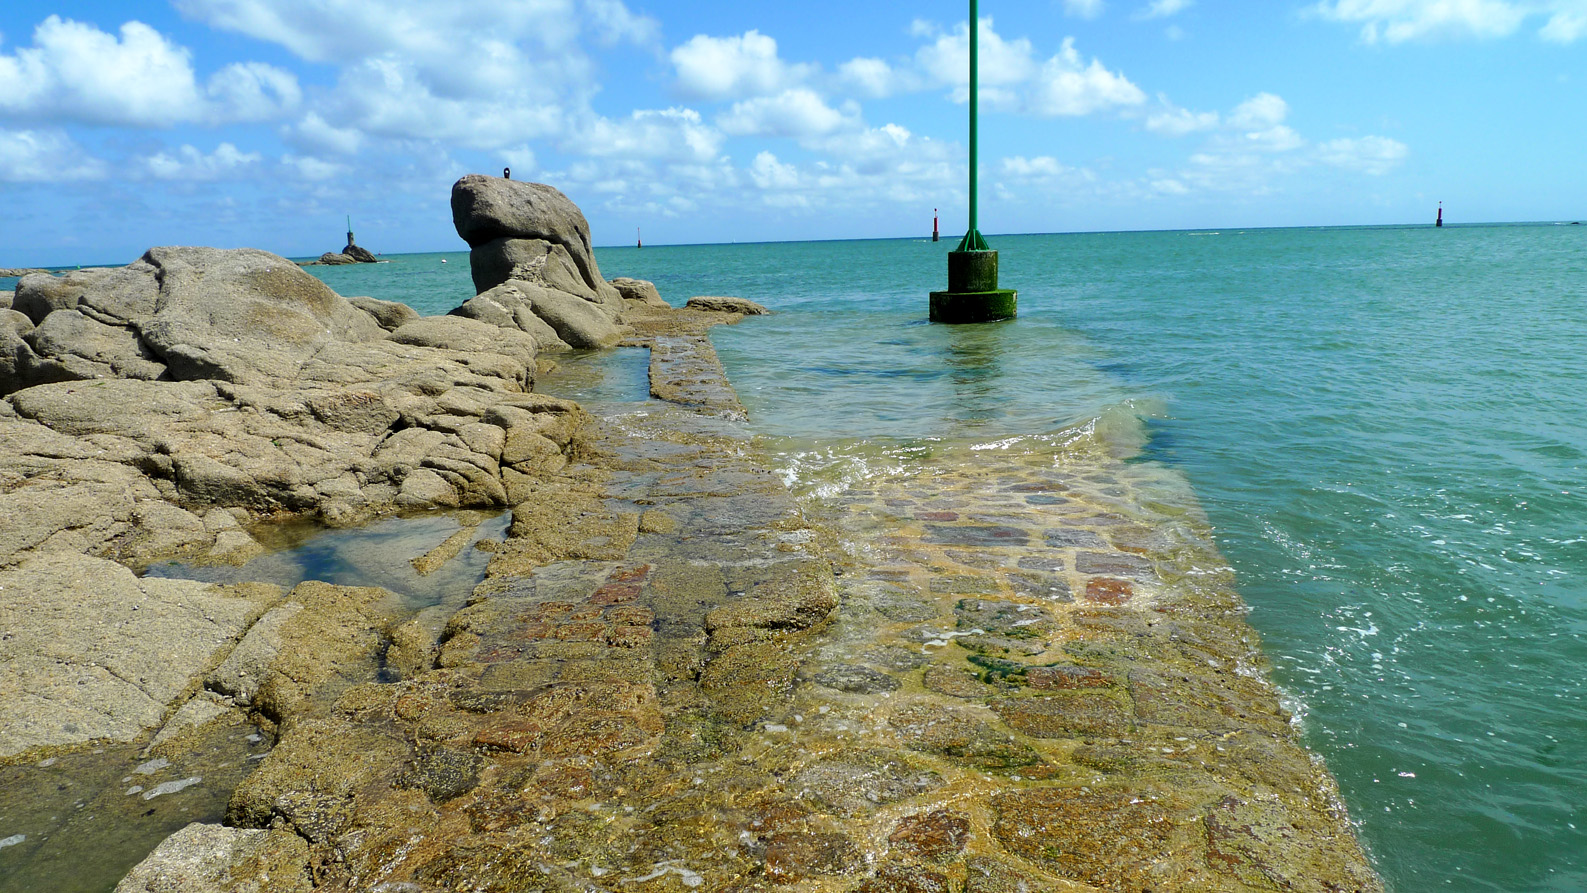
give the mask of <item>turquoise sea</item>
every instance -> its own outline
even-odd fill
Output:
[[[926,324],[927,292],[944,286],[948,241],[901,240],[599,249],[602,273],[652,279],[675,306],[695,294],[730,294],[761,301],[777,314],[714,330],[713,338],[765,444],[803,497],[815,500],[896,457],[942,442],[1006,446],[1015,434],[1100,438],[1119,454],[1174,470],[1198,495],[1308,742],[1329,763],[1378,868],[1393,890],[1576,891],[1587,889],[1587,402],[1587,226],[1541,224],[998,236],[1003,285],[1020,290],[1018,320],[966,328]],[[405,301],[427,313],[444,312],[471,295],[466,252],[396,256],[380,266],[311,269],[342,293]]]

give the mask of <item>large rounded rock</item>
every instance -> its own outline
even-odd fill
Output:
[[[474,249],[502,239],[541,240],[564,249],[585,286],[598,295],[603,291],[615,293],[600,274],[593,255],[589,225],[582,212],[566,195],[549,185],[469,174],[454,184],[451,200],[454,222],[458,234]],[[482,291],[501,283],[492,282],[477,289]]]
[[[159,285],[157,308],[153,318],[139,325],[144,342],[165,361],[175,379],[207,378],[238,382],[295,378],[301,365],[327,343],[374,341],[387,334],[367,313],[357,309],[319,280],[278,255],[253,249],[153,248],[143,258]]]

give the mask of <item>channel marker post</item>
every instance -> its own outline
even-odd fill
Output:
[[[969,0],[969,228],[962,241],[948,256],[948,289],[930,293],[930,318],[932,322],[965,323],[996,321],[1016,317],[1017,297],[1015,290],[998,288],[998,253],[990,248],[978,230],[978,0]]]

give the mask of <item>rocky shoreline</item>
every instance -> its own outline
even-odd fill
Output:
[[[339,296],[273,254],[160,248],[124,269],[23,279],[0,328],[0,515],[16,520],[0,532],[0,766],[42,765],[92,746],[125,741],[145,760],[180,762],[222,731],[258,724],[268,749],[230,795],[225,824],[193,823],[165,841],[116,890],[648,890],[652,891],[1379,890],[1326,771],[1297,744],[1231,591],[1184,578],[1181,562],[1216,550],[1119,513],[1110,484],[1067,473],[1035,484],[1011,477],[963,482],[964,502],[913,506],[907,492],[866,494],[844,518],[809,519],[758,455],[706,330],[765,308],[718,297],[671,310],[647,282],[601,278],[583,217],[559,192],[536,184],[466,176],[453,191],[454,223],[471,248],[477,296],[449,317],[419,318],[401,305]],[[157,557],[235,563],[259,552],[258,523],[291,516],[350,526],[398,510],[511,507],[512,523],[473,594],[414,614],[377,587],[198,583],[133,575]],[[533,392],[537,370],[559,351],[622,344],[649,348],[651,403],[591,410]],[[890,513],[885,556],[845,552],[843,526]],[[464,535],[425,557],[438,565],[468,543]]]

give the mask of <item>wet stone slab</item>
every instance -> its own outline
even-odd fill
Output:
[[[583,464],[569,467],[562,515],[547,511],[530,532],[549,545],[537,552],[505,543],[488,578],[447,625],[432,669],[397,683],[357,686],[321,715],[297,720],[230,801],[232,825],[295,833],[308,847],[298,870],[312,889],[704,893],[902,891],[1379,890],[1327,776],[1295,741],[1233,594],[1208,588],[1223,566],[1192,505],[1167,518],[1133,465],[1057,447],[889,464],[819,497],[795,499],[736,419],[737,404],[703,333],[657,325],[636,336],[652,344],[652,392],[663,401],[597,413]]]

